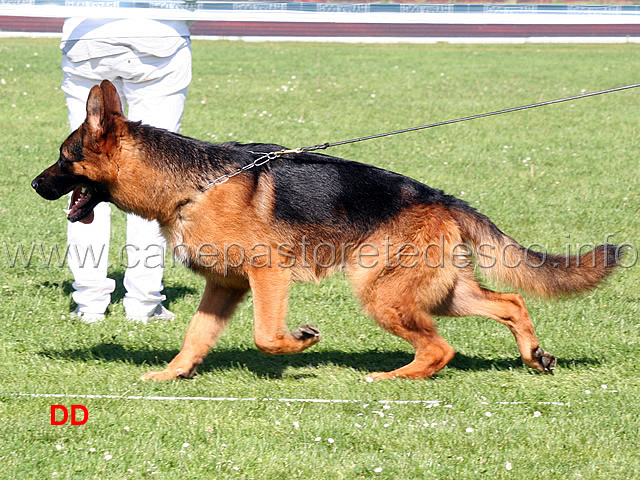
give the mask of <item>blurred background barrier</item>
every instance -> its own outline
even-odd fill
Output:
[[[400,42],[433,43],[443,41],[462,43],[483,42],[519,42],[635,43],[640,41],[640,5],[607,5],[505,4],[401,3],[397,4],[297,2],[238,2],[163,0],[131,1],[103,0],[0,0],[0,31],[4,35],[58,35],[61,31],[63,19],[70,16],[85,16],[107,18],[147,18],[192,20],[191,35],[206,37],[251,40],[292,40],[362,42]]]

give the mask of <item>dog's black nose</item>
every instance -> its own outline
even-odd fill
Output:
[[[38,190],[38,188],[40,185],[41,181],[40,177],[36,177],[33,181],[32,179],[31,185],[33,189]]]

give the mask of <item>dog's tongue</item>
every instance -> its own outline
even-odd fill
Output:
[[[82,187],[76,187],[73,192],[70,203],[71,207],[72,208],[80,196],[82,191]],[[80,220],[79,221],[84,224],[89,224],[93,222],[94,218],[94,213],[92,210],[86,217]]]
[[[94,212],[92,211],[87,215],[88,216],[79,221],[84,224],[90,224],[93,222],[94,218]]]

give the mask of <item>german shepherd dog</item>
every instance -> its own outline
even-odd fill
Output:
[[[416,351],[412,362],[391,372],[369,373],[370,379],[431,377],[454,357],[454,350],[437,332],[433,316],[485,316],[505,324],[513,334],[525,365],[550,374],[557,360],[541,348],[521,294],[501,293],[480,286],[473,272],[480,269],[488,277],[540,297],[579,293],[593,288],[615,269],[619,251],[614,245],[603,244],[580,256],[551,255],[524,248],[465,202],[409,178],[376,167],[316,153],[290,153],[268,163],[241,172],[224,183],[210,186],[216,179],[244,167],[266,153],[283,149],[280,145],[227,143],[211,144],[125,119],[115,87],[107,80],[89,91],[86,121],[63,142],[58,161],[33,180],[32,186],[44,199],[55,200],[75,189],[68,221],[87,221],[98,202],[110,201],[123,211],[158,221],[177,258],[207,280],[202,300],[188,327],[181,351],[164,370],[145,373],[142,380],[164,380],[192,376],[224,329],[237,306],[250,288],[253,292],[255,345],[266,354],[291,354],[303,351],[321,340],[320,331],[310,324],[288,332],[286,325],[288,293],[293,281],[318,281],[337,270],[345,273],[368,314],[383,328],[410,343]]]

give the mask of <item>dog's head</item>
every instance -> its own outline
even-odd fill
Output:
[[[117,163],[112,161],[112,152],[117,151],[119,125],[125,121],[118,93],[111,82],[104,80],[100,85],[92,87],[87,102],[87,117],[83,124],[66,139],[60,148],[60,155],[58,161],[35,178],[31,184],[38,194],[49,200],[55,200],[72,191],[73,193],[67,219],[72,222],[81,221],[88,222],[92,221],[94,207],[101,202],[110,200],[109,187],[117,177]]]

